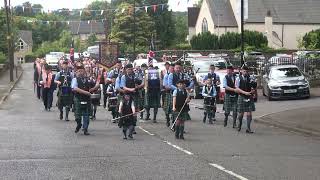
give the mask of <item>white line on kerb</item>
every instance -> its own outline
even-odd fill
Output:
[[[248,179],[242,176],[237,174],[232,171],[228,170],[221,166],[217,164],[211,163],[208,164],[228,174],[237,178],[241,180],[248,180]]]
[[[193,153],[178,146],[171,143],[172,142],[165,141],[163,142],[183,152],[189,155],[195,155]]]
[[[138,128],[150,135],[153,136],[155,135],[153,134],[148,131],[144,129],[140,126]]]

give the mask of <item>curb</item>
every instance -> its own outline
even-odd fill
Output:
[[[294,127],[295,126],[290,126],[275,122],[269,121],[273,118],[267,117],[267,116],[288,111],[290,111],[295,110],[293,109],[291,110],[285,110],[280,112],[267,114],[256,118],[255,117],[254,121],[261,124],[272,126],[282,129],[299,133],[307,135],[320,137],[320,132],[318,132],[302,128]]]
[[[2,98],[1,98],[0,102],[0,106],[6,101],[12,91],[15,87],[16,85],[20,80],[23,74],[24,71],[23,68],[20,74],[16,80],[14,82],[9,88],[7,92],[7,94],[6,92]]]

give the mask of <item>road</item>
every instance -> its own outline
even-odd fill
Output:
[[[96,121],[91,122],[89,130],[92,135],[75,134],[74,129],[77,124],[73,121],[67,122],[58,120],[58,113],[56,107],[50,112],[45,112],[41,101],[37,100],[33,92],[32,79],[32,66],[29,64],[24,67],[24,73],[21,80],[7,100],[0,108],[0,136],[1,140],[0,157],[0,179],[96,179],[231,179],[262,179],[266,180],[283,179],[320,179],[320,138],[302,135],[298,133],[288,132],[284,130],[255,123],[253,127],[255,133],[251,135],[247,134],[243,131],[239,133],[229,126],[225,129],[222,125],[222,114],[217,114],[218,123],[211,125],[202,123],[202,110],[192,107],[191,114],[192,120],[186,123],[186,140],[175,140],[174,135],[165,125],[163,111],[159,115],[159,123],[143,122],[138,122],[137,133],[133,140],[122,140],[121,131],[116,125],[110,122],[110,113],[100,108],[97,117]],[[274,103],[287,104],[289,102],[272,102],[271,105],[262,99],[257,105],[258,108],[273,109]],[[293,101],[299,105],[305,103],[304,101]],[[195,100],[194,104],[199,104],[202,100]],[[269,112],[257,112],[258,116]],[[317,98],[308,100],[317,103]],[[288,105],[283,105],[283,108],[288,108]]]

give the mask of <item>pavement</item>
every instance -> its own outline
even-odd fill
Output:
[[[23,70],[22,68],[18,68],[17,71],[17,75],[15,71],[14,74],[14,79],[11,83],[10,78],[10,74],[9,70],[2,72],[1,71],[0,78],[0,105],[5,101],[10,94],[13,89],[22,76],[23,72]]]
[[[121,131],[116,124],[110,123],[111,113],[99,107],[96,121],[91,121],[89,129],[91,136],[85,136],[81,133],[75,134],[74,129],[76,125],[72,116],[69,122],[58,120],[58,108],[53,108],[51,112],[44,111],[43,103],[38,100],[33,92],[32,79],[32,65],[28,64],[24,67],[24,75],[13,90],[7,101],[0,106],[0,146],[0,179],[85,179],[157,179],[184,179],[188,180],[225,179],[251,180],[255,179],[272,180],[302,179],[319,180],[320,174],[320,137],[306,135],[259,123],[253,123],[254,134],[247,134],[243,131],[237,133],[230,125],[223,127],[223,114],[217,113],[217,121],[212,125],[202,123],[202,117],[203,111],[192,106],[190,114],[193,120],[186,122],[186,129],[185,140],[176,140],[171,130],[165,127],[164,113],[160,110],[158,116],[158,123],[152,123],[148,121],[139,121],[134,140],[122,140]],[[262,96],[257,105],[257,112],[254,113],[257,118],[293,108],[307,107],[316,107],[320,99],[315,97],[305,100],[283,101],[269,102]],[[202,100],[193,100],[194,104],[201,104]],[[223,108],[219,105],[219,111]]]

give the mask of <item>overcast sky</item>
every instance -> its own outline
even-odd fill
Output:
[[[75,9],[79,9],[83,8],[87,5],[96,0],[11,0],[12,7],[13,6],[20,5],[24,2],[28,1],[33,4],[42,4],[43,7],[47,10],[47,9],[52,10],[64,8]],[[198,0],[169,0],[169,5],[173,10],[174,11],[187,11],[187,6],[192,6],[193,2]],[[4,5],[4,1],[0,0],[0,6],[3,7]]]

